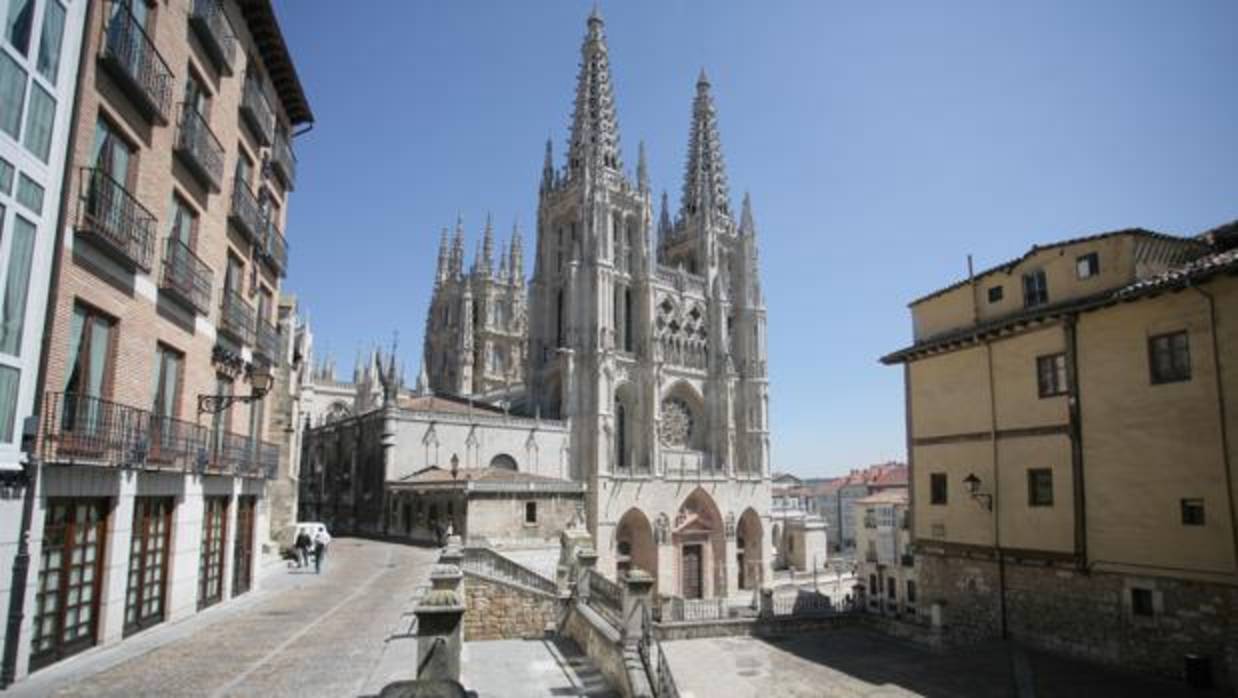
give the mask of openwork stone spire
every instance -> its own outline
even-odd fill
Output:
[[[518,225],[513,222],[513,227],[510,245],[510,271],[513,282],[520,284],[524,283],[523,258],[523,248],[522,237]]]
[[[492,220],[491,216],[488,212],[484,231],[480,261],[481,271],[487,276],[491,276],[494,268],[494,238]]]
[[[462,216],[458,215],[450,260],[450,272],[452,276],[457,278],[463,275],[464,263],[464,236]]]
[[[697,82],[684,183],[681,201],[681,215],[685,218],[701,213],[716,214],[730,218],[728,185],[718,129],[716,112],[710,91],[710,84],[703,68]]]
[[[752,211],[751,200],[749,193],[745,191],[742,204],[741,218],[739,230],[741,236],[755,236],[756,232],[754,219]]]
[[[442,229],[438,253],[436,276],[436,283],[441,283],[446,279],[449,272],[449,248],[448,231],[445,227]]]
[[[581,49],[582,59],[575,98],[568,157],[569,171],[575,176],[594,165],[619,170],[621,166],[618,125],[615,109],[608,54],[602,20],[595,7],[587,22],[587,33]]]

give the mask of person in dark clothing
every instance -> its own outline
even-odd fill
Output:
[[[320,573],[326,552],[331,539],[330,535],[324,530],[319,530],[314,536],[313,541],[315,560],[315,570],[316,574]]]
[[[312,542],[311,538],[307,530],[301,529],[298,533],[294,545],[297,557],[297,567],[302,568],[307,566],[309,561],[308,558]]]

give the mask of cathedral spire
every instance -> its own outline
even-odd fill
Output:
[[[671,223],[669,215],[668,198],[667,192],[663,190],[661,198],[661,205],[658,226],[658,242],[659,246],[664,245],[670,236],[671,230]]]
[[[710,84],[703,67],[697,82],[684,183],[681,201],[681,213],[685,218],[699,213],[718,214],[730,218],[728,185],[718,129],[716,111],[710,91]]]
[[[451,254],[450,265],[450,272],[451,276],[458,278],[463,275],[464,261],[464,236],[462,216],[458,214]]]
[[[483,258],[482,253],[482,244],[481,240],[477,240],[475,244],[475,248],[471,270],[472,274],[476,275],[481,273],[481,263]]]
[[[491,213],[487,213],[487,216],[483,236],[481,259],[481,270],[484,275],[492,276],[494,267],[493,263],[494,241],[492,219]]]
[[[639,141],[638,154],[637,179],[639,190],[643,193],[649,191],[649,184],[645,145],[643,140]]]
[[[523,286],[524,281],[523,264],[523,247],[521,234],[517,223],[513,222],[513,226],[509,252],[510,260],[510,264],[509,268],[512,281]]]
[[[756,231],[751,206],[751,201],[749,193],[745,191],[742,204],[741,220],[739,228],[739,232],[741,236],[748,237],[755,236]]]
[[[553,188],[555,179],[553,161],[553,153],[552,140],[548,137],[546,143],[541,185],[541,191],[546,192]]]
[[[437,262],[436,277],[436,284],[440,284],[444,282],[448,274],[449,256],[448,229],[444,227],[441,233]]]
[[[615,110],[607,46],[605,38],[603,21],[595,6],[587,21],[587,32],[581,50],[581,64],[575,98],[568,157],[570,175],[578,175],[597,166],[619,170],[621,166],[618,125]]]

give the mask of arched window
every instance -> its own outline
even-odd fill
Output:
[[[564,304],[563,289],[557,290],[556,305],[556,319],[557,323],[556,328],[556,347],[562,347],[565,345],[564,338]]]
[[[616,409],[616,429],[615,433],[616,443],[616,466],[620,468],[625,468],[629,467],[628,458],[627,419],[627,412],[623,403],[616,400],[615,411]]]
[[[633,330],[632,294],[630,288],[625,286],[622,293],[623,305],[623,346],[625,351],[630,352],[634,351]]]
[[[518,471],[518,465],[516,460],[510,455],[504,453],[494,456],[490,463],[490,467],[493,468],[514,471]]]

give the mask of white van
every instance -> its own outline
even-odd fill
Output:
[[[329,533],[325,524],[318,522],[299,522],[286,526],[281,531],[277,539],[279,546],[281,558],[291,560],[296,560],[295,543],[300,533],[304,531],[312,541],[319,531]]]

